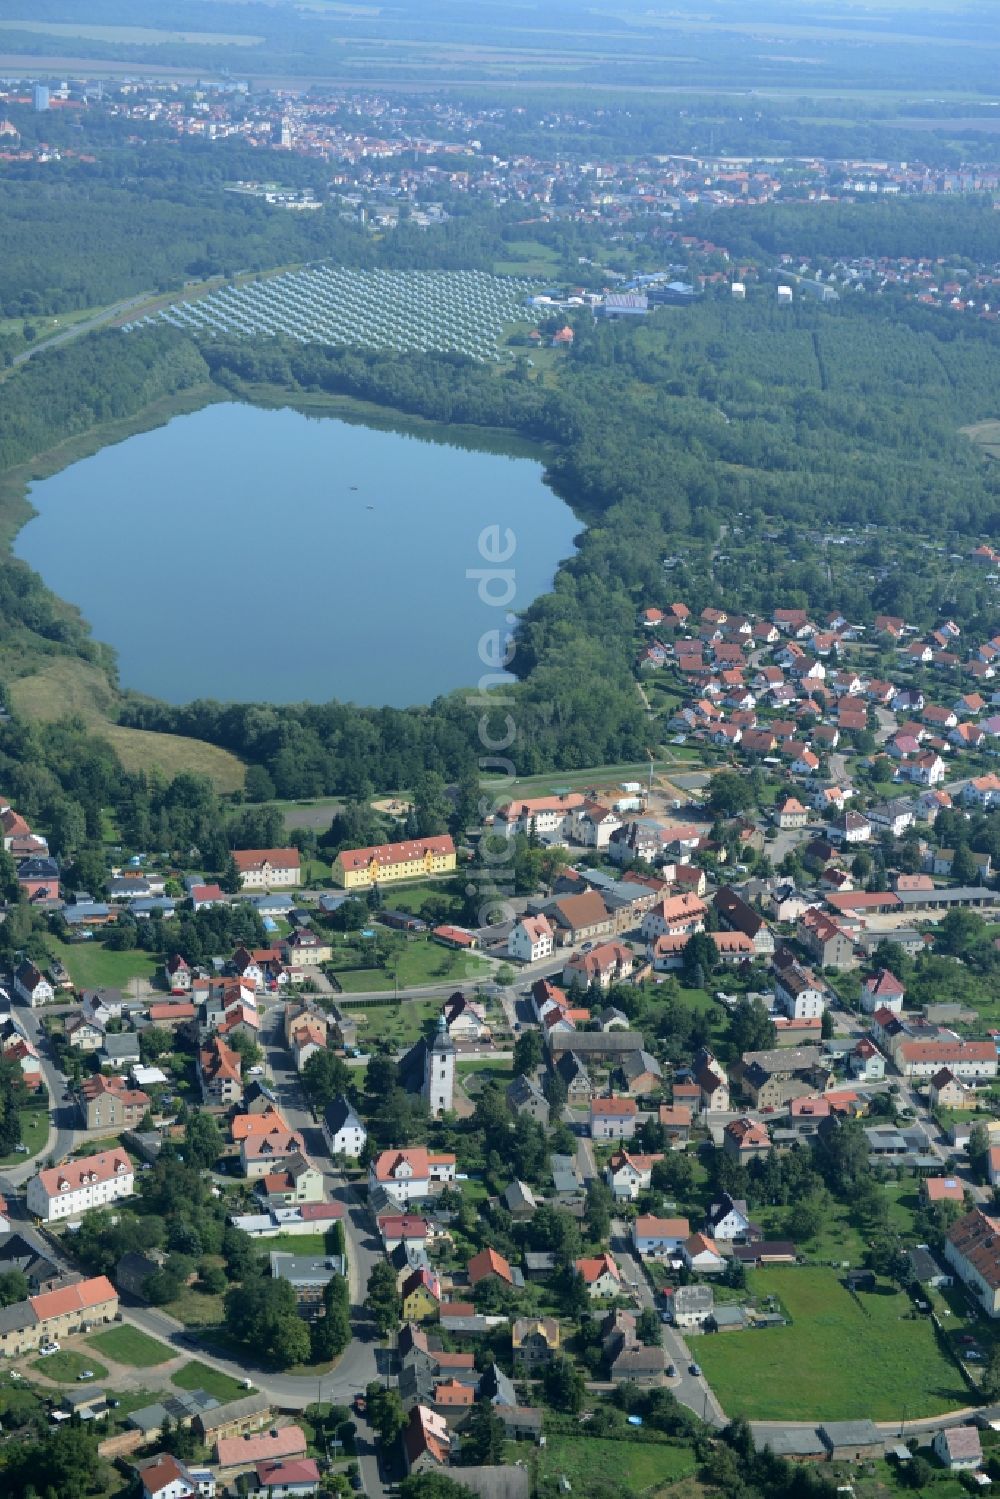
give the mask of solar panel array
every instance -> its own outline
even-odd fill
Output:
[[[178,303],[124,326],[130,330],[163,322],[199,336],[252,337],[284,336],[300,342],[403,352],[454,352],[485,362],[498,359],[498,338],[507,325],[525,316],[525,303],[534,283],[477,271],[415,271],[365,270],[320,266],[281,274],[268,279],[228,285],[195,300]]]

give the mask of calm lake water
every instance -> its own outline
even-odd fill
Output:
[[[19,534],[14,548],[56,593],[79,607],[96,637],[116,648],[122,684],[178,704],[197,698],[277,702],[342,700],[400,706],[428,702],[437,694],[476,682],[485,670],[477,653],[482,632],[505,627],[506,610],[482,603],[467,570],[491,565],[479,556],[479,534],[490,525],[513,531],[516,594],[508,609],[519,610],[550,586],[558,561],[571,553],[580,524],[542,480],[542,465],[531,458],[479,451],[332,418],[221,402],[110,447],[33,486],[30,498],[38,513]]]

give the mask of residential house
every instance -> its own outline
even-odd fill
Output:
[[[499,808],[494,817],[493,830],[509,839],[519,834],[535,837],[549,842],[565,839],[574,829],[576,820],[586,805],[586,798],[580,793],[570,793],[513,801]]]
[[[645,1050],[627,1052],[613,1072],[612,1077],[612,1085],[633,1097],[641,1098],[657,1092],[661,1089],[663,1081],[662,1069],[657,1059]]]
[[[432,1184],[451,1182],[455,1180],[456,1160],[454,1154],[432,1154],[424,1147],[414,1147],[406,1149],[391,1149],[381,1152],[369,1167],[369,1189],[379,1186],[400,1206],[427,1198],[430,1194]]]
[[[589,1105],[594,1093],[594,1087],[586,1066],[578,1054],[571,1051],[562,1053],[554,1063],[554,1069],[565,1085],[567,1092],[567,1105],[573,1108]]]
[[[535,1081],[520,1073],[507,1087],[506,1096],[508,1107],[515,1116],[525,1115],[547,1127],[550,1116],[550,1107],[542,1090]]]
[[[722,1067],[710,1053],[704,1053],[696,1065],[694,1080],[700,1091],[699,1107],[703,1113],[728,1111],[730,1105],[730,1093],[728,1080]],[[675,1085],[674,1094],[676,1099],[677,1090]]]
[[[295,887],[301,883],[301,863],[299,850],[294,847],[273,849],[235,850],[233,857],[243,890],[259,891]]]
[[[468,1261],[467,1272],[470,1285],[474,1288],[484,1281],[497,1280],[509,1286],[515,1285],[515,1279],[508,1261],[493,1248],[487,1247],[480,1251]]]
[[[444,1416],[419,1402],[410,1411],[407,1425],[403,1433],[403,1451],[407,1474],[414,1475],[442,1469],[448,1463],[452,1440]]]
[[[150,1096],[138,1089],[130,1089],[121,1077],[106,1077],[101,1074],[91,1074],[81,1083],[76,1100],[86,1129],[108,1129],[114,1131],[136,1128],[151,1105]]]
[[[969,1091],[948,1067],[942,1067],[931,1079],[929,1087],[929,1100],[932,1108],[945,1110],[952,1109],[961,1109],[968,1106]]]
[[[558,1321],[554,1318],[533,1316],[514,1319],[511,1331],[514,1368],[515,1374],[533,1377],[536,1371],[543,1368],[559,1353],[561,1346],[561,1333]]]
[[[324,1139],[331,1155],[355,1158],[361,1157],[367,1138],[367,1131],[360,1117],[346,1098],[342,1096],[328,1105],[324,1113],[322,1126]]]
[[[300,1150],[288,1157],[278,1169],[256,1178],[255,1191],[272,1207],[290,1207],[300,1204],[321,1204],[324,1192],[323,1174]]]
[[[598,1097],[590,1100],[590,1136],[596,1140],[612,1140],[631,1139],[634,1134],[637,1122],[637,1106],[634,1099],[618,1097]]]
[[[944,1258],[990,1317],[1000,1317],[1000,1218],[990,1215],[982,1207],[976,1207],[958,1220],[947,1232],[944,1248]]]
[[[227,1438],[217,1440],[215,1446],[217,1462],[220,1468],[240,1468],[260,1462],[305,1457],[307,1445],[305,1434],[299,1426],[287,1425],[261,1434]]]
[[[642,937],[647,944],[654,944],[660,936],[688,936],[703,930],[708,911],[703,901],[693,893],[687,892],[679,895],[667,897],[645,914],[640,928]]]
[[[13,977],[13,987],[15,995],[21,1002],[35,1008],[51,1002],[55,996],[54,987],[45,977],[35,964],[25,959],[15,969]]]
[[[219,1036],[213,1036],[199,1054],[199,1066],[202,1097],[206,1103],[216,1106],[227,1106],[239,1102],[242,1096],[242,1082],[241,1078],[242,1060],[240,1054],[232,1049]]]
[[[730,886],[722,886],[716,895],[713,904],[723,926],[742,933],[752,941],[757,956],[768,956],[774,953],[775,945],[773,934],[764,917],[745,901]]]
[[[673,1103],[659,1105],[658,1120],[668,1140],[684,1143],[689,1139],[693,1116],[691,1107],[682,1104]]]
[[[731,1242],[741,1240],[750,1236],[753,1230],[753,1225],[748,1214],[746,1200],[733,1198],[729,1193],[724,1193],[710,1205],[706,1218],[706,1232],[713,1240]]]
[[[536,916],[526,916],[514,923],[509,936],[507,946],[507,955],[518,961],[529,963],[538,962],[551,955],[554,949],[554,930],[543,913]]]
[[[885,1009],[895,1014],[901,1013],[905,997],[905,987],[889,969],[883,968],[862,980],[860,1000],[862,1009],[865,1013],[873,1014],[877,1009]]]
[[[336,1277],[345,1275],[344,1258],[336,1254],[318,1258],[313,1255],[298,1255],[282,1251],[272,1251],[269,1257],[271,1278],[285,1281],[291,1286],[295,1295],[297,1312],[305,1321],[315,1321],[323,1309],[325,1288]]]
[[[679,1251],[680,1247],[690,1236],[690,1224],[686,1218],[663,1218],[652,1215],[640,1215],[633,1221],[632,1238],[635,1250],[640,1259],[672,1259]]]
[[[821,1019],[826,1006],[825,991],[813,971],[796,962],[778,970],[774,980],[774,990],[776,1002],[790,1019],[797,1020]]]
[[[622,1151],[612,1155],[605,1169],[605,1179],[616,1201],[636,1201],[641,1192],[650,1190],[652,1167],[664,1158],[662,1154],[641,1154]]]
[[[689,1329],[703,1326],[712,1317],[714,1306],[714,1293],[711,1286],[703,1284],[691,1284],[676,1287],[669,1298],[671,1318],[675,1326],[681,1329]]]
[[[767,1129],[761,1122],[742,1117],[728,1122],[723,1131],[723,1148],[726,1152],[741,1161],[747,1162],[767,1154],[771,1148],[771,1142]]]
[[[71,1336],[87,1327],[109,1323],[117,1317],[119,1305],[118,1295],[108,1278],[102,1275],[45,1291],[0,1310],[0,1357],[19,1357],[52,1341]]]
[[[623,981],[631,975],[635,964],[635,959],[631,949],[618,942],[606,942],[593,947],[588,951],[574,952],[565,965],[562,972],[562,983],[570,985],[575,977],[579,983],[587,987],[594,982],[606,989],[612,983]]]
[[[575,946],[610,935],[613,927],[613,920],[601,895],[594,889],[579,894],[560,897],[548,906],[546,914],[555,933],[558,944]]]
[[[134,1193],[134,1166],[124,1150],[116,1149],[66,1161],[62,1165],[42,1170],[29,1180],[26,1195],[27,1209],[36,1217],[47,1223],[73,1218],[93,1208],[105,1207]]]
[[[947,1067],[958,1080],[972,1081],[997,1077],[998,1065],[997,1050],[992,1042],[954,1040],[904,1040],[894,1049],[894,1060],[899,1071],[906,1077],[933,1077],[942,1067]]]
[[[713,1240],[703,1233],[693,1233],[680,1247],[680,1258],[691,1272],[710,1274],[718,1273],[725,1267],[725,1262]]]
[[[982,1467],[983,1455],[979,1431],[975,1425],[944,1427],[935,1433],[930,1446],[943,1466],[951,1472],[962,1471],[972,1472]]]
[[[576,1271],[580,1276],[591,1300],[610,1299],[621,1292],[621,1275],[614,1257],[608,1251],[597,1256],[578,1259],[575,1263]]]
[[[320,1482],[320,1474],[317,1462],[309,1457],[288,1460],[280,1459],[258,1461],[255,1465],[252,1491],[265,1495],[267,1499],[306,1499],[317,1492]]]
[[[808,810],[794,797],[788,796],[776,810],[775,820],[779,829],[784,830],[804,828],[807,824],[809,819]]]

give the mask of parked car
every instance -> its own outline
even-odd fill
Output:
[[[92,1380],[95,1378],[95,1374],[93,1370],[85,1369],[80,1371],[76,1377],[78,1382],[82,1382]]]
[[[700,1367],[696,1362],[692,1362],[689,1366],[689,1371],[692,1376],[700,1377],[702,1372]]]
[[[667,1377],[672,1378],[676,1377],[677,1373],[676,1366],[672,1363],[667,1363],[666,1372]]]
[[[366,1412],[366,1400],[363,1395],[359,1394],[354,1398],[353,1407],[356,1413],[363,1416]]]
[[[22,1142],[15,1144],[14,1151],[18,1154],[23,1154],[27,1155],[29,1153],[28,1146]]]
[[[40,1347],[39,1352],[42,1357],[46,1357],[51,1356],[57,1353],[61,1350],[61,1345],[54,1341],[49,1343],[45,1344]]]

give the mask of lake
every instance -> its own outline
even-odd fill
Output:
[[[235,701],[346,701],[407,706],[476,682],[487,669],[479,658],[480,639],[549,588],[559,561],[570,554],[580,525],[568,507],[542,482],[542,465],[532,458],[465,447],[328,416],[223,401],[113,445],[32,486],[29,499],[38,512],[16,538],[15,550],[57,594],[78,607],[98,638],[117,650],[121,684],[177,704],[204,697]],[[483,603],[469,569],[513,568],[516,593],[502,608]],[[479,535],[492,525],[513,532],[516,547],[509,561],[489,563],[480,556]]]

